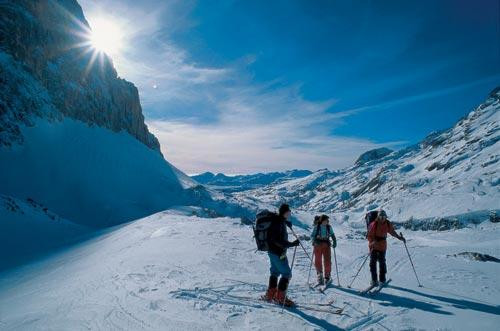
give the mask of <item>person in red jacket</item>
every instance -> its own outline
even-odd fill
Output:
[[[377,276],[377,270],[376,265],[378,260],[379,266],[379,281],[385,284],[387,270],[385,257],[387,248],[387,233],[400,240],[406,242],[405,238],[401,235],[397,234],[391,222],[387,218],[387,213],[383,210],[379,210],[375,221],[371,222],[368,229],[367,238],[369,243],[370,255],[370,269],[372,281],[372,285],[378,285]]]

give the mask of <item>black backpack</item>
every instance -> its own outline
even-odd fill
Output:
[[[253,226],[254,236],[257,246],[257,250],[262,251],[269,251],[268,236],[268,231],[272,223],[278,216],[276,213],[271,212],[267,210],[264,210],[257,213],[256,218],[255,225]]]
[[[374,210],[369,212],[365,215],[365,219],[367,230],[368,230],[371,223],[376,220],[376,219],[378,215],[378,211]]]

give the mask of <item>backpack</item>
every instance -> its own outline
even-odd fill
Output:
[[[257,251],[269,251],[268,236],[268,231],[272,223],[278,216],[276,213],[271,212],[267,210],[264,210],[257,213],[256,218],[255,225],[253,226],[254,236],[257,246]]]
[[[378,211],[374,210],[369,212],[365,215],[365,219],[367,230],[368,230],[371,223],[376,220],[376,219],[378,215]]]
[[[316,238],[312,238],[316,241],[323,241],[325,240],[319,239],[317,238],[320,232],[320,228],[321,224],[318,224],[317,227],[316,234]],[[327,232],[328,242],[331,235],[331,228],[329,224],[327,227]]]

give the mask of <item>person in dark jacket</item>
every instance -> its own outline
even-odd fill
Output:
[[[268,231],[268,241],[269,249],[268,253],[270,264],[270,272],[269,285],[266,293],[264,299],[271,302],[271,301],[288,306],[294,306],[293,301],[286,297],[286,292],[290,278],[292,277],[291,269],[289,265],[286,253],[288,248],[298,246],[300,241],[296,240],[290,243],[288,240],[287,226],[291,228],[292,225],[290,221],[291,211],[289,205],[284,204],[279,207],[279,213],[273,221]],[[277,278],[281,276],[279,283]]]

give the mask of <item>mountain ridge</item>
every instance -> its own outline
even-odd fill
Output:
[[[500,193],[498,165],[500,158],[500,148],[498,142],[500,138],[500,89],[496,88],[490,93],[485,101],[449,129],[431,133],[419,143],[378,157],[370,158],[365,162],[336,171],[324,170],[315,172],[307,177],[286,181],[275,186],[270,185],[247,191],[234,193],[238,200],[265,205],[276,205],[285,201],[297,209],[307,211],[331,213],[341,220],[355,219],[360,220],[366,211],[378,208],[385,208],[391,211],[390,216],[403,221],[413,218],[424,218],[453,215],[478,210],[497,210]]]

